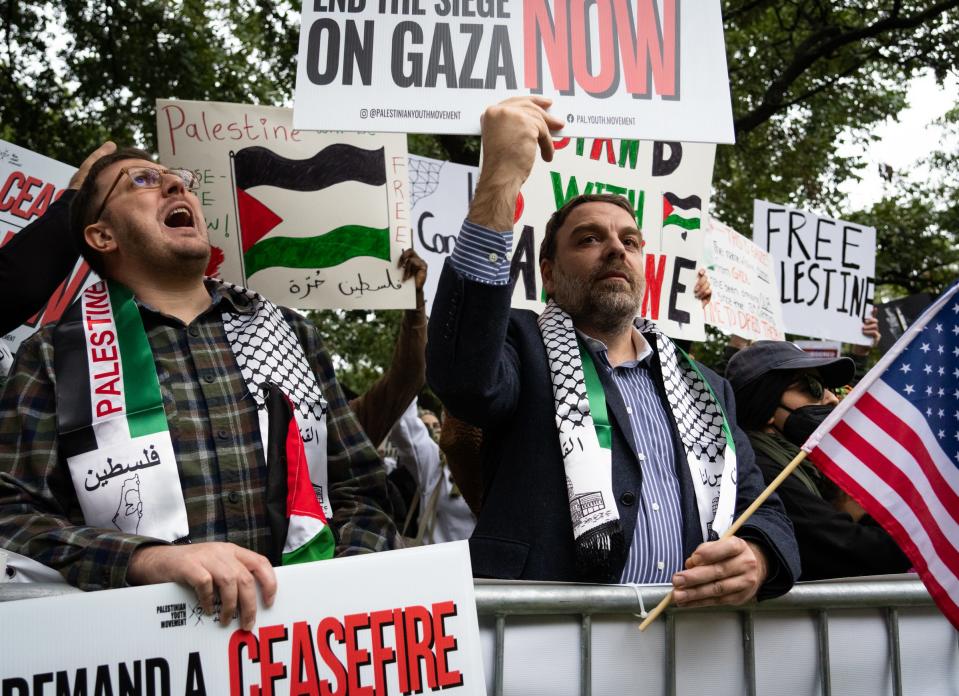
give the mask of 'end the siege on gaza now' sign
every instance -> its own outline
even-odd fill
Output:
[[[482,109],[509,96],[544,95],[554,100],[551,112],[567,124],[559,135],[731,143],[734,138],[720,3],[716,0],[448,0],[306,0],[302,14],[293,124],[302,129],[478,134]]]
[[[442,694],[480,696],[486,692],[467,542],[453,543],[277,568],[278,593],[271,609],[260,607],[253,631],[242,631],[235,620],[226,627],[202,612],[192,591],[175,583],[5,603],[0,608],[0,652],[0,695],[29,696],[45,693],[266,696],[286,694]],[[37,650],[42,644],[56,649]]]

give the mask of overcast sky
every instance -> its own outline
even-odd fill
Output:
[[[878,163],[885,163],[900,171],[912,171],[912,176],[921,176],[929,172],[916,167],[916,163],[930,151],[939,148],[944,130],[930,124],[959,103],[959,82],[954,76],[950,76],[943,87],[938,86],[933,76],[929,74],[913,80],[909,92],[909,108],[902,113],[898,121],[889,118],[877,131],[882,140],[872,144],[843,145],[839,151],[845,153],[866,151],[867,166],[861,183],[848,182],[841,187],[848,197],[848,209],[853,210],[864,208],[879,200],[882,196],[885,183],[879,176]]]

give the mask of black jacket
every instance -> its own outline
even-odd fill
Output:
[[[430,321],[426,371],[430,385],[453,415],[484,429],[483,460],[484,502],[470,545],[474,575],[484,577],[579,581],[575,569],[573,532],[546,354],[534,312],[509,309],[512,287],[484,285],[460,277],[447,262],[441,275]],[[774,495],[738,534],[766,549],[770,575],[758,594],[762,599],[788,591],[799,572],[798,552],[791,525]],[[609,413],[613,423],[612,484],[626,540],[633,538],[642,472],[629,433],[629,420],[617,391],[605,383]],[[762,478],[745,434],[734,426],[738,465],[737,512],[747,507],[762,489]],[[683,511],[684,553],[688,556],[702,541],[697,506],[688,467],[678,465]],[[735,409],[729,384],[704,367],[703,372],[727,410],[729,422],[735,424]],[[622,566],[607,580],[617,582]],[[685,462],[685,456],[677,450],[677,462]],[[674,422],[674,441],[681,447]]]
[[[58,287],[69,275],[79,257],[79,253],[71,237],[69,227],[69,208],[76,191],[67,189],[59,199],[51,203],[44,215],[27,225],[6,244],[0,248],[0,290],[4,299],[0,306],[0,336],[12,331],[25,322],[45,305]]]
[[[814,494],[797,476],[790,476],[779,486],[778,493],[792,522],[798,543],[802,567],[801,580],[811,580],[906,572],[911,567],[911,563],[888,534],[868,516],[858,523],[848,514],[837,510],[821,496]],[[757,450],[756,462],[767,482],[772,481],[783,469],[770,458]]]

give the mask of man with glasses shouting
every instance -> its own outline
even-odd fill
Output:
[[[82,255],[103,280],[88,289],[55,327],[46,327],[24,342],[0,400],[0,546],[16,554],[11,565],[28,575],[56,570],[67,582],[87,590],[170,581],[189,584],[207,613],[220,603],[220,620],[226,624],[238,610],[241,626],[249,630],[255,619],[258,586],[267,607],[278,589],[272,565],[389,549],[396,544],[382,464],[349,409],[315,327],[295,313],[241,287],[203,277],[211,249],[193,171],[164,169],[141,150],[122,149],[96,160],[71,204],[71,232]],[[306,491],[296,490],[299,516],[286,516],[287,476],[298,465]],[[117,522],[129,508],[136,513],[131,525]]]
[[[738,408],[737,417],[740,427],[746,431],[756,455],[756,461],[767,483],[771,482],[800,451],[800,447],[840,401],[832,390],[849,384],[855,374],[855,364],[851,358],[821,358],[806,353],[793,343],[782,341],[759,341],[735,354],[728,363],[725,376],[732,384]],[[795,529],[802,569],[800,579],[807,580],[903,572],[911,565],[891,537],[866,514],[859,505],[822,474],[812,463],[806,460],[777,490]]]

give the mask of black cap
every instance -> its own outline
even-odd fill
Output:
[[[804,351],[795,344],[787,341],[758,341],[734,355],[728,362],[725,375],[730,382],[734,390],[739,391],[761,377],[773,371],[793,371],[817,369],[824,387],[831,388],[843,386],[851,381],[855,373],[855,363],[848,357],[831,358],[817,357]]]

